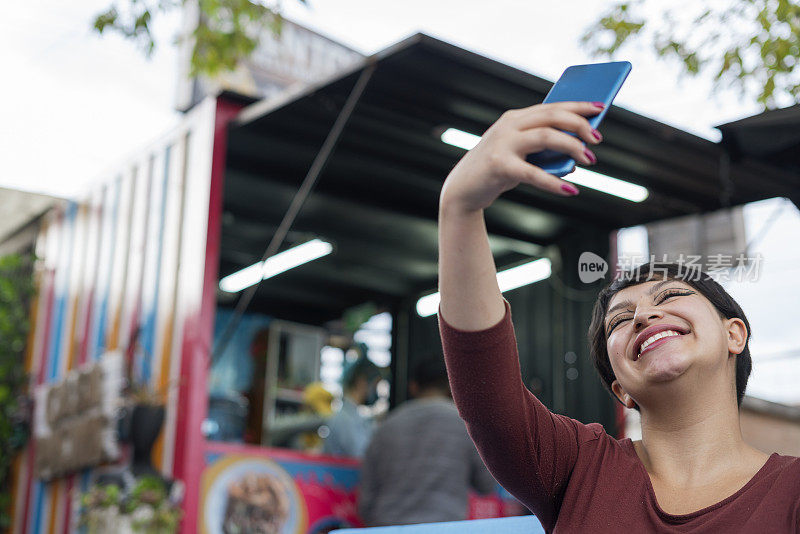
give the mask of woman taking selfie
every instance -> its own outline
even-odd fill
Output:
[[[563,197],[579,194],[576,187],[526,162],[525,155],[552,148],[587,166],[597,161],[586,145],[600,144],[602,138],[585,120],[601,111],[601,104],[564,102],[509,111],[487,130],[479,144],[462,158],[445,181],[440,200],[439,324],[454,400],[487,466],[498,481],[536,515],[548,532],[583,532],[800,533],[800,458],[763,453],[744,443],[739,426],[739,409],[750,371],[749,324],[739,305],[712,278],[696,272],[682,273],[677,265],[645,266],[611,283],[597,298],[589,333],[590,351],[602,380],[618,401],[641,412],[642,441],[615,440],[597,423],[586,425],[565,416],[551,413],[522,383],[510,307],[499,290],[483,214],[499,195],[524,183]]]

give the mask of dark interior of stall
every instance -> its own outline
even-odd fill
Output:
[[[442,130],[452,127],[479,135],[505,110],[541,103],[552,82],[420,34],[373,56],[350,71],[286,97],[249,104],[229,129],[221,234],[220,279],[259,262],[359,79],[370,69],[366,85],[318,179],[281,246],[282,251],[317,238],[333,244],[333,253],[261,282],[231,341],[213,362],[210,379],[209,438],[275,446],[298,442],[280,435],[286,422],[308,410],[309,383],[333,381],[358,350],[355,330],[370,317],[381,316],[388,341],[386,405],[393,406],[408,398],[408,373],[418,359],[440,345],[436,315],[419,317],[415,302],[437,288],[437,208],[442,182],[465,150],[440,141]],[[558,198],[524,185],[504,195],[485,213],[490,242],[498,270],[546,256],[553,269],[549,278],[505,293],[512,307],[524,382],[550,409],[585,422],[601,422],[609,433],[616,435],[614,402],[600,383],[589,357],[586,333],[596,294],[609,278],[585,285],[578,279],[578,256],[587,250],[613,262],[613,230],[786,194],[782,175],[764,172],[764,165],[748,160],[732,165],[722,146],[614,106],[602,126],[605,142],[595,150],[600,163],[593,170],[646,187],[650,196],[637,203],[584,187],[578,198]],[[215,340],[234,317],[233,310],[241,294],[219,290]]]

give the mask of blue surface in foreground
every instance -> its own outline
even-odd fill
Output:
[[[522,516],[505,518],[422,524],[403,526],[394,526],[359,529],[343,529],[332,531],[331,534],[454,534],[489,534],[493,533],[512,534],[544,534],[545,532],[537,518],[533,516]]]

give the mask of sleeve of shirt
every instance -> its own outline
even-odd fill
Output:
[[[367,527],[372,526],[376,524],[376,519],[373,515],[373,505],[378,489],[378,478],[376,475],[377,466],[376,461],[376,452],[380,447],[375,444],[378,436],[376,434],[365,452],[361,467],[361,476],[359,484],[358,509],[359,515]]]
[[[356,430],[351,434],[352,440],[352,456],[359,457],[363,456],[369,444],[374,428],[372,420],[359,418],[357,421]]]
[[[580,443],[594,437],[603,430],[600,424],[585,425],[565,416],[551,413],[524,385],[521,378],[518,352],[509,303],[505,299],[506,313],[502,320],[488,329],[473,332],[460,330],[450,326],[439,311],[439,325],[452,393],[455,403],[484,462],[496,480],[535,514],[546,528],[553,526],[559,511],[563,494],[575,464]]]
[[[371,427],[369,422],[363,420],[356,414],[346,413],[343,408],[329,420],[330,435],[325,440],[324,449],[325,453],[338,456],[361,457],[368,445],[371,433]]]
[[[329,433],[325,439],[323,445],[323,453],[330,455],[342,455],[342,447],[339,442],[341,433],[340,426],[340,417],[338,413],[329,419],[328,423]]]
[[[483,495],[488,495],[494,493],[498,488],[498,484],[485,465],[479,454],[472,443],[469,443],[469,454],[472,461],[471,476],[471,485],[474,490]]]

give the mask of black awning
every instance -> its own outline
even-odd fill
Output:
[[[504,110],[541,103],[552,82],[419,33],[373,56],[348,73],[280,99],[257,102],[244,110],[230,131],[226,174],[220,277],[258,261],[362,70],[374,62],[376,69],[316,187],[301,212],[283,249],[316,236],[334,242],[336,253],[263,282],[252,308],[280,317],[303,318],[305,322],[321,322],[341,315],[344,308],[370,300],[387,305],[435,288],[437,275],[437,204],[442,182],[464,151],[439,140],[443,128],[452,127],[480,135]],[[720,145],[615,106],[611,108],[601,128],[605,142],[595,149],[600,162],[592,170],[647,187],[651,195],[644,202],[635,203],[584,187],[577,198],[556,197],[525,186],[505,194],[485,215],[498,268],[539,255],[545,246],[557,244],[567,235],[588,230],[600,232],[777,196],[789,196],[800,189],[800,181],[752,160],[728,167]]]
[[[779,168],[796,176],[800,173],[800,104],[786,108],[773,110],[718,126],[723,136],[722,143],[730,152],[736,162],[755,160]]]

